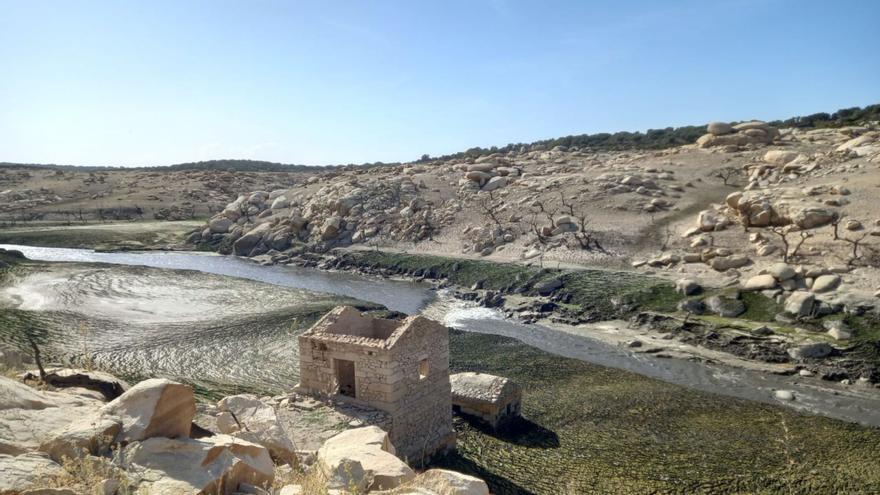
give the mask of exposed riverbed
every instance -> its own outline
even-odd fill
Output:
[[[872,493],[880,491],[880,429],[853,423],[877,424],[878,403],[871,390],[853,387],[839,390],[828,383],[642,354],[591,337],[616,330],[605,326],[554,327],[516,323],[491,310],[472,306],[426,284],[287,266],[262,266],[245,260],[198,253],[95,253],[91,251],[4,246],[19,249],[31,258],[66,263],[22,262],[7,270],[0,293],[0,340],[20,340],[21,333],[36,333],[48,347],[45,354],[76,362],[90,355],[99,367],[133,377],[163,375],[191,383],[207,396],[240,391],[287,392],[297,380],[296,336],[332,305],[347,303],[370,309],[380,304],[407,313],[422,312],[460,330],[450,331],[450,365],[453,371],[480,371],[508,376],[524,386],[523,422],[494,434],[457,419],[458,449],[436,464],[482,477],[496,494],[625,493]],[[775,405],[772,390],[783,387],[794,391],[798,399],[784,405],[853,421],[844,422]],[[598,279],[597,297],[612,291]]]
[[[130,252],[102,253],[89,250],[2,245],[5,249],[17,249],[33,260],[123,265],[117,268],[78,265],[49,272],[29,274],[0,293],[6,304],[25,310],[46,312],[55,320],[68,316],[68,345],[59,351],[79,356],[86,348],[101,365],[129,375],[165,374],[189,381],[196,375],[200,386],[233,389],[238,387],[273,392],[288,389],[297,380],[295,336],[309,324],[315,312],[349,297],[375,303],[408,314],[421,312],[459,330],[512,337],[553,354],[629,371],[698,390],[788,406],[800,410],[872,426],[880,426],[880,391],[860,386],[845,387],[813,378],[786,376],[688,360],[663,358],[612,345],[590,335],[609,330],[608,324],[555,328],[537,324],[525,325],[503,317],[500,312],[459,301],[424,284],[290,266],[263,266],[238,258],[206,254],[177,252]],[[103,321],[101,325],[83,323],[79,328],[69,329],[74,314]],[[794,390],[796,401],[779,401],[774,398],[774,390]],[[242,279],[232,284],[227,276]],[[162,268],[146,271],[137,267]]]

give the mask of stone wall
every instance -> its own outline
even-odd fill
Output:
[[[385,340],[345,334],[345,329],[322,319],[309,331],[299,337],[300,351],[300,392],[316,395],[332,395],[343,400],[372,407],[390,413],[393,427],[389,433],[400,457],[417,466],[427,457],[454,446],[455,438],[452,422],[448,335],[446,327],[423,317],[412,317],[397,325],[397,329]],[[355,398],[337,396],[335,360],[347,360],[355,363]],[[341,315],[340,323],[351,320],[348,310],[334,310],[331,314]],[[352,331],[362,335],[361,327]]]

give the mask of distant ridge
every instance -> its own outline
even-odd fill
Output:
[[[576,147],[598,151],[654,150],[694,143],[705,131],[705,124],[695,126],[670,127],[663,129],[650,129],[644,132],[622,132],[572,135],[526,143],[510,143],[502,147],[493,146],[489,148],[475,147],[462,152],[435,157],[426,154],[416,161],[423,163],[432,161],[478,157],[495,153],[505,153],[527,147],[542,146],[548,148],[557,146]],[[342,165],[315,166],[243,159],[221,159],[160,166],[125,167],[113,166],[87,166],[44,164],[32,164],[0,162],[0,167],[67,169],[85,171],[132,170],[230,170],[246,172],[299,172],[329,170],[346,166],[368,167],[399,164],[399,162],[386,163],[382,162]],[[866,106],[842,109],[830,114],[824,112],[782,120],[770,121],[770,125],[780,128],[794,127],[803,129],[851,126],[873,121],[880,121],[880,103]]]

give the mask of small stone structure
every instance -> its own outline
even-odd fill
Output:
[[[297,390],[301,393],[332,398],[372,407],[388,413],[391,417],[390,439],[400,457],[411,463],[418,463],[455,446],[455,435],[452,425],[452,409],[449,373],[449,354],[448,331],[445,326],[421,316],[412,316],[402,321],[381,319],[365,316],[352,307],[342,306],[333,309],[299,337],[300,361],[300,383]]]
[[[468,372],[453,374],[450,378],[452,389],[452,397],[453,409],[459,413],[479,418],[495,430],[506,422],[521,415],[522,388],[508,378],[487,374]]]

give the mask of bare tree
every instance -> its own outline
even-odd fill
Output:
[[[841,237],[838,239],[850,244],[851,248],[850,254],[847,263],[850,267],[856,264],[856,262],[862,258],[861,248],[863,248],[862,242],[866,239],[869,234],[865,233],[860,236],[856,238],[851,238]]]
[[[563,211],[576,220],[575,224],[577,225],[578,229],[574,234],[575,239],[582,250],[597,250],[602,252],[606,252],[600,243],[594,232],[588,228],[589,224],[589,219],[582,209],[575,209],[574,204],[570,201],[566,199],[564,195],[560,192],[561,206]]]
[[[795,232],[795,227],[791,225],[785,226],[775,226],[770,228],[770,231],[779,236],[783,245],[783,250],[782,254],[784,262],[788,262],[790,259],[795,258],[804,242],[809,238],[813,237],[814,234],[805,230],[797,230],[799,238],[794,246],[794,250],[791,250],[791,242],[788,237],[791,233]]]
[[[501,219],[498,216],[498,211],[501,206],[494,195],[494,191],[489,191],[487,192],[478,193],[476,200],[476,205],[481,214],[488,219],[494,224],[500,227],[503,227]]]
[[[713,176],[722,180],[725,186],[732,185],[731,182],[732,180],[737,179],[742,175],[742,171],[739,167],[727,166],[717,172],[717,173]]]

